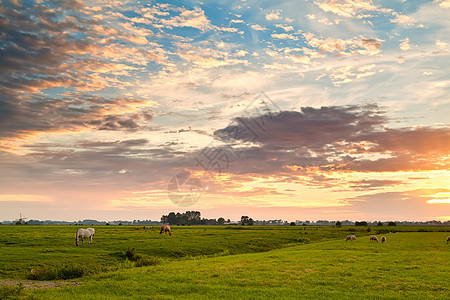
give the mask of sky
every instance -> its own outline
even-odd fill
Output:
[[[76,220],[90,219],[109,220],[159,219],[163,213],[199,210],[203,217],[237,220],[244,214],[254,219],[313,220],[450,220],[449,158],[450,150],[450,0],[317,0],[164,1],[0,0],[0,221],[17,219],[20,213],[29,219]]]

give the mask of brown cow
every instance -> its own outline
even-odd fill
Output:
[[[163,225],[162,224],[160,233],[161,235],[163,231],[164,233],[168,232],[169,234],[170,237],[171,235],[171,229],[169,225]]]

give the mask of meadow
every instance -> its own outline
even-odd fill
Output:
[[[76,248],[74,238],[76,226],[0,226],[0,285],[0,298],[51,299],[150,299],[189,299],[224,298],[231,299],[252,298],[259,299],[272,298],[283,299],[302,298],[377,299],[381,298],[394,299],[447,299],[450,293],[449,276],[450,246],[445,241],[450,229],[445,227],[374,227],[370,234],[365,227],[357,228],[353,227],[269,226],[173,226],[173,236],[159,235],[158,226],[154,231],[137,229],[133,226],[97,226],[93,245],[84,244]],[[41,288],[25,288],[18,283],[27,279],[69,283],[61,287]],[[388,238],[385,244],[369,242],[369,235],[382,233]],[[354,242],[345,242],[344,237],[352,232],[359,238]]]

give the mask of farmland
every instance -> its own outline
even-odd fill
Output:
[[[450,291],[447,265],[450,260],[450,247],[445,241],[450,229],[445,227],[399,227],[392,229],[398,233],[384,233],[388,240],[385,244],[370,242],[368,236],[380,230],[387,232],[393,228],[374,228],[369,234],[366,227],[352,229],[358,238],[355,242],[344,242],[350,228],[287,226],[174,226],[172,236],[160,235],[156,227],[154,231],[137,229],[133,226],[97,226],[93,245],[84,244],[76,247],[74,242],[75,226],[0,226],[0,280],[9,283],[0,288],[0,296],[61,299],[66,298],[90,299],[95,298],[158,298],[162,299],[179,298],[314,298],[379,298],[447,298]],[[16,283],[32,278],[32,269],[50,277],[34,278],[52,280],[51,274],[71,284],[56,288],[35,289],[14,287]],[[135,248],[135,255],[127,255],[127,250]],[[48,272],[66,268],[66,272]],[[80,272],[68,272],[67,269]]]

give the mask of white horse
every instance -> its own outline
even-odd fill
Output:
[[[82,240],[82,244],[84,244],[84,238],[90,238],[89,244],[92,244],[92,239],[95,234],[95,229],[93,228],[89,228],[85,229],[81,228],[77,231],[75,239],[76,245],[77,246],[78,246],[79,238],[83,239]]]

